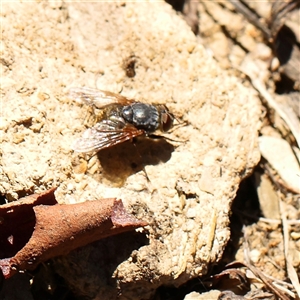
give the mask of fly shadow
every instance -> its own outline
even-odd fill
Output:
[[[171,157],[172,152],[174,151],[175,147],[164,138],[156,135],[155,138],[145,137],[139,137],[132,140],[134,141],[128,141],[102,150],[97,153],[97,155],[102,167],[102,175],[107,179],[117,184],[123,184],[129,176],[143,170],[148,165],[156,165],[160,163],[166,163]]]

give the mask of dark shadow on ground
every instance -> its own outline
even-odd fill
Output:
[[[163,138],[158,138],[140,137],[131,142],[132,141],[125,142],[109,148],[102,150],[97,153],[98,158],[100,161],[103,171],[102,176],[116,184],[123,184],[129,176],[143,170],[146,165],[155,165],[167,162],[171,157],[171,155],[174,150],[174,146],[168,142]]]

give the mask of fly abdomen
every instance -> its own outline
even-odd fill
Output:
[[[145,131],[152,132],[156,130],[159,126],[159,114],[155,106],[147,104],[141,103],[135,103],[131,105],[129,105],[124,107],[122,112],[124,119],[128,122],[132,124],[137,128],[140,129],[144,129]]]

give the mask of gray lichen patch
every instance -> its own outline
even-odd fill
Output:
[[[230,206],[242,179],[248,176],[260,158],[257,142],[260,108],[255,92],[241,84],[238,79],[222,71],[197,40],[183,20],[165,3],[121,3],[63,3],[59,6],[42,3],[3,3],[4,14],[2,58],[5,62],[2,85],[0,192],[12,201],[27,193],[40,191],[58,185],[57,196],[60,202],[75,202],[107,197],[121,198],[125,204],[136,216],[149,222],[146,234],[147,242],[133,243],[116,237],[110,244],[109,252],[117,254],[100,270],[91,253],[107,252],[107,245],[100,243],[95,251],[87,248],[78,254],[65,258],[66,269],[57,263],[56,269],[78,293],[86,293],[104,299],[104,294],[113,299],[118,293],[129,299],[147,298],[162,284],[180,285],[189,279],[206,274],[210,266],[219,260],[229,238],[229,220]],[[181,123],[166,136],[176,141],[141,139],[134,144],[127,142],[93,156],[74,153],[71,149],[72,142],[84,132],[90,109],[73,101],[66,96],[67,90],[75,86],[85,86],[118,92],[127,97],[150,103],[165,103]],[[134,77],[127,77],[123,61],[134,54],[136,58]],[[125,254],[121,261],[117,257],[120,250]],[[77,278],[71,270],[76,265]]]

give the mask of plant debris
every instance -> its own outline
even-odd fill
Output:
[[[135,217],[127,213],[121,200],[110,198],[74,204],[58,204],[54,196],[55,188],[45,192],[26,197],[14,202],[0,206],[0,217],[1,223],[0,240],[1,244],[0,251],[0,267],[5,278],[9,278],[21,270],[33,270],[42,262],[54,257],[64,255],[77,248],[83,246],[100,239],[147,225],[146,222],[137,220]]]

